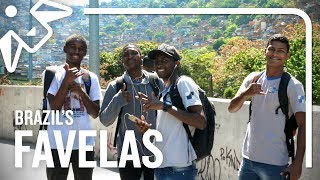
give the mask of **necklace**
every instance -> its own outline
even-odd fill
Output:
[[[143,72],[142,74],[141,72],[141,76],[137,77],[131,80],[134,81],[139,80],[143,78],[144,76]]]

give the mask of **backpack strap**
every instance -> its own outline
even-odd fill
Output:
[[[56,70],[52,68],[46,68],[45,73],[44,82],[43,97],[46,98],[48,90],[54,77]]]
[[[278,114],[279,108],[280,108],[282,112],[285,116],[286,117],[285,122],[285,127],[284,131],[286,136],[286,143],[289,156],[290,158],[291,156],[293,162],[295,153],[294,142],[294,138],[293,132],[297,127],[296,120],[294,116],[293,115],[290,119],[289,114],[289,102],[287,92],[288,85],[291,78],[291,76],[289,73],[285,72],[282,75],[279,86],[278,93],[279,102],[280,106],[275,110],[275,113]]]
[[[85,89],[86,87],[86,92],[89,96],[90,92],[91,86],[91,80],[90,76],[89,71],[85,69],[81,69],[84,74],[82,76],[82,80],[84,81]]]
[[[182,99],[178,90],[177,83],[178,82],[180,78],[178,79],[177,80],[177,81],[173,83],[170,89],[169,93],[172,104],[174,106],[182,110],[186,111],[186,109],[183,104]],[[192,143],[192,138],[193,138],[191,134],[191,132],[188,125],[184,123],[183,122],[183,126],[188,136],[188,138]],[[164,99],[165,101],[165,96]]]
[[[262,75],[265,71],[261,71],[263,72],[260,72],[256,75],[255,75],[253,80],[255,81],[253,81],[255,84]],[[249,110],[249,117],[248,124],[251,120],[252,110],[252,100],[250,101]]]
[[[289,82],[291,78],[290,74],[289,74],[286,72],[285,71],[282,75],[280,82],[278,91],[278,95],[280,106],[276,109],[275,113],[278,114],[279,107],[283,113],[286,117],[286,119],[289,119],[289,114],[288,116],[289,110],[289,106],[287,93],[287,89]]]
[[[42,110],[46,110],[48,109],[47,104],[47,93],[49,89],[55,75],[56,70],[53,68],[48,68],[50,67],[46,68],[44,76],[44,80],[43,95],[42,106],[43,104]],[[39,130],[45,130],[47,129],[47,125],[45,125],[42,123],[39,128]],[[46,115],[47,114],[43,112],[42,115],[42,122],[44,122],[44,120]]]

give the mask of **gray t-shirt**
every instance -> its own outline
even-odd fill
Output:
[[[252,99],[252,111],[251,120],[248,124],[245,138],[243,146],[243,157],[256,162],[282,166],[287,164],[289,160],[287,148],[285,140],[286,139],[284,131],[285,123],[285,116],[280,109],[277,115],[275,110],[279,107],[278,90],[281,77],[270,78],[266,76],[265,71],[257,81],[257,83],[260,83],[263,91],[267,95],[255,95]],[[288,85],[287,91],[289,102],[289,116],[297,112],[305,112],[305,95],[303,86],[296,78],[292,77]],[[247,76],[243,82],[238,92],[239,93],[244,91],[250,84],[252,80],[257,74],[256,72]]]

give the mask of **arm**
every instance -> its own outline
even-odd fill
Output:
[[[299,179],[301,175],[302,170],[302,166],[305,152],[305,112],[296,112],[295,115],[298,126],[297,145],[297,149],[295,156],[295,160],[290,165],[287,170],[290,174],[290,178],[293,180]]]
[[[111,125],[116,119],[117,118],[122,107],[128,104],[131,98],[130,92],[124,91],[125,87],[125,84],[122,89],[117,92],[116,91],[116,85],[114,80],[113,82],[109,83],[109,84],[106,90],[101,108],[101,110],[99,115],[101,123],[107,126]]]
[[[91,117],[96,118],[97,118],[100,110],[100,102],[99,100],[93,101],[91,99],[82,87],[77,83],[73,82],[70,86],[71,91],[73,91],[77,93],[80,97],[87,111],[87,112]],[[99,92],[100,90],[99,86],[98,89],[93,87],[90,89],[93,90],[97,89]],[[94,83],[91,84],[94,86]]]
[[[58,86],[58,84],[55,76],[48,91],[48,93],[47,97],[49,101],[50,107],[53,110],[61,110],[62,107],[66,96],[69,91],[69,85],[73,83],[74,80],[78,77],[82,75],[82,74],[77,68],[73,68],[69,69],[69,65],[67,64],[65,64],[64,68],[66,71],[66,73],[61,85],[58,91],[53,90],[54,92],[58,92],[56,93],[50,93],[51,91],[51,89],[56,89]],[[53,88],[51,87],[54,86]]]
[[[167,112],[175,117],[182,122],[199,129],[204,129],[206,125],[206,121],[204,115],[201,105],[195,105],[193,106],[189,106],[186,111],[184,111],[175,107],[168,108]],[[163,110],[163,102],[158,99],[157,97],[153,96],[152,98],[140,92],[138,93],[140,97],[136,97],[140,100],[144,102],[143,110],[146,111],[151,110],[149,109],[156,110]]]
[[[257,83],[256,82],[258,78],[258,76],[255,76],[251,81],[248,87],[246,89],[245,86],[246,80],[244,80],[244,81],[240,88],[238,92],[235,96],[231,101],[229,105],[228,110],[230,113],[237,112],[242,106],[246,100],[258,94],[259,95],[265,95],[265,94],[261,88],[261,84]],[[242,92],[241,89],[244,89]]]
[[[229,105],[228,110],[231,113],[236,112],[241,108],[244,103],[250,96],[246,96],[245,93],[245,92],[237,94],[236,95],[231,101]]]
[[[179,120],[186,124],[197,128],[202,130],[203,129],[206,127],[206,122],[202,108],[202,106],[200,105],[196,105],[194,106],[189,106],[187,109],[187,111],[184,111],[175,107],[169,108],[167,112],[175,117]]]
[[[293,77],[292,77],[289,83],[287,90],[288,97],[289,103],[289,107],[295,115],[296,121],[298,126],[297,143],[296,141],[297,146],[296,149],[295,160],[288,166],[287,170],[290,174],[290,176],[291,180],[297,180],[301,176],[303,160],[305,151],[305,107],[305,103],[304,99],[305,95],[303,85]]]

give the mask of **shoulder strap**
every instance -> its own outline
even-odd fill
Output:
[[[171,87],[169,92],[170,98],[172,102],[172,106],[173,105],[178,108],[182,110],[186,110],[183,104],[181,96],[179,93],[177,83],[178,82],[180,78],[178,79],[177,80],[177,81],[173,83]],[[188,138],[192,143],[192,136],[188,125],[184,123],[183,122],[183,126],[188,136]]]
[[[90,76],[89,71],[85,69],[80,69],[82,70],[84,74],[83,73],[82,78],[84,82],[87,94],[89,95],[91,87],[91,80]]]
[[[261,71],[263,72],[259,72],[256,76],[255,74],[254,79],[255,81],[254,82],[255,84],[265,71]],[[249,110],[249,121],[248,122],[252,121],[251,120],[252,108],[252,101],[250,101]]]
[[[159,78],[155,73],[148,73],[149,77],[149,82],[151,86],[156,97],[158,97],[159,93],[160,93]]]
[[[53,68],[51,68],[47,67],[45,71],[44,77],[43,94],[42,107],[43,105],[42,110],[47,110],[47,100],[46,98],[48,90],[50,86],[55,75],[56,70]],[[46,130],[47,128],[47,126],[43,124],[41,124],[39,128],[39,130]],[[44,121],[46,114],[47,113],[42,113],[42,122]]]
[[[50,68],[46,68],[45,73],[44,82],[43,97],[46,98],[46,95],[53,79],[56,71],[54,69]]]
[[[289,108],[288,102],[287,89],[288,85],[291,78],[290,74],[289,74],[286,72],[285,71],[282,75],[279,86],[278,92],[278,96],[280,105],[276,110],[276,114],[278,114],[278,109],[280,108],[285,116],[286,116],[286,119],[289,119],[289,114],[288,116]]]

